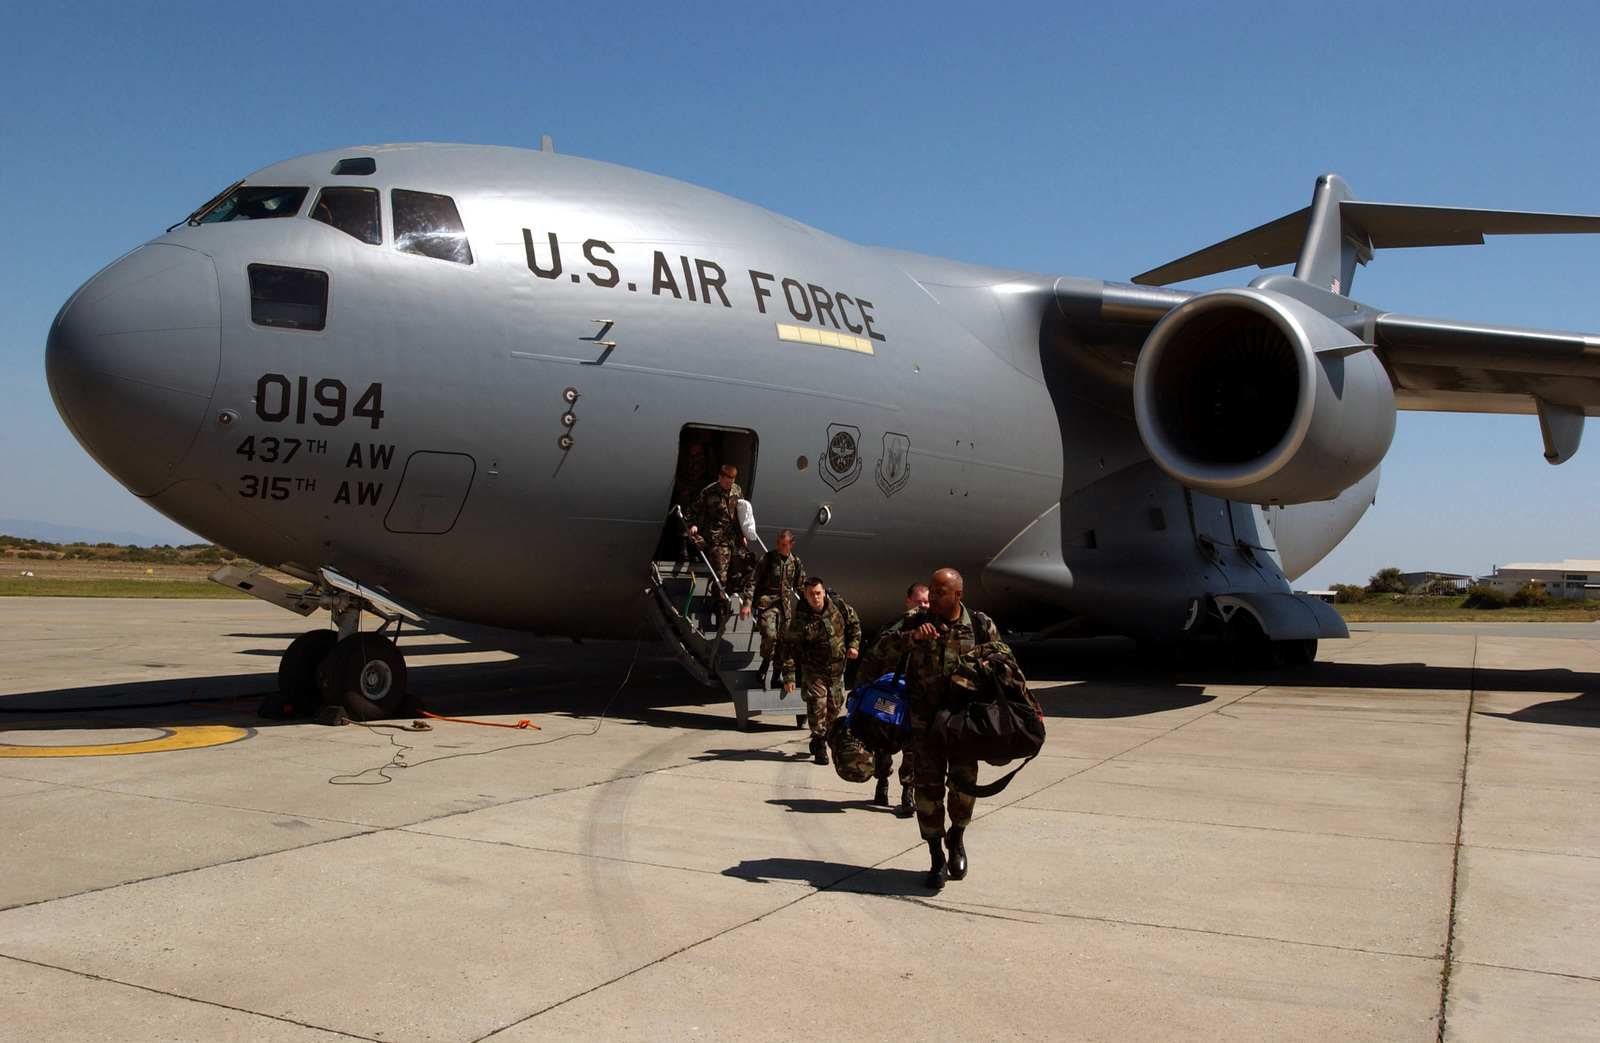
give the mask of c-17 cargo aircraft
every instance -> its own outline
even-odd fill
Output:
[[[1537,413],[1547,461],[1567,460],[1600,402],[1600,337],[1398,315],[1350,297],[1353,275],[1379,248],[1481,243],[1483,234],[1600,232],[1600,218],[1360,202],[1338,176],[1317,178],[1310,206],[1122,283],[1001,270],[848,242],[764,209],[664,177],[544,150],[428,144],[357,147],[303,156],[260,169],[92,278],[65,303],[49,332],[46,366],[56,407],[82,445],[128,489],[189,530],[310,584],[301,590],[231,568],[214,577],[305,614],[326,606],[336,627],[304,634],[281,661],[282,710],[338,702],[368,717],[403,705],[406,673],[389,625],[422,614],[572,637],[636,635],[647,612],[697,678],[732,692],[742,725],[754,712],[796,713],[795,699],[752,679],[753,644],[684,546],[671,506],[681,457],[700,450],[732,464],[765,534],[792,527],[800,556],[876,625],[898,612],[905,584],[949,565],[967,576],[968,600],[1017,632],[1126,634],[1150,644],[1225,643],[1267,662],[1313,660],[1319,639],[1349,636],[1333,609],[1290,586],[1350,531],[1373,499],[1398,408]],[[1163,285],[1251,266],[1292,265],[1241,287],[1190,293]],[[378,633],[360,629],[362,611],[385,621]]]

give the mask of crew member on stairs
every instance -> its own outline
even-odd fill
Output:
[[[760,650],[762,656],[760,670],[764,685],[771,661],[778,652],[778,643],[788,628],[805,571],[802,561],[793,551],[795,539],[792,530],[784,529],[778,534],[774,546],[746,576],[742,593],[741,619],[749,617],[753,608],[757,616],[757,626],[761,636]]]

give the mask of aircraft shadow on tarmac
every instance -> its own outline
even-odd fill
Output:
[[[1499,718],[1516,722],[1581,727],[1600,728],[1600,691],[1589,691],[1569,699],[1548,701],[1532,705],[1513,712],[1478,711],[1479,715]]]
[[[1131,642],[1101,639],[1085,641],[1050,641],[1016,647],[1018,661],[1031,682],[1075,681],[1080,683],[1037,693],[1047,714],[1070,717],[1125,716],[1142,700],[1150,706],[1145,712],[1198,704],[1205,685],[1256,686],[1301,690],[1332,689],[1480,691],[1562,695],[1574,698],[1549,701],[1501,717],[1531,723],[1585,724],[1577,718],[1594,711],[1600,696],[1600,674],[1560,668],[1502,669],[1439,666],[1416,662],[1378,663],[1319,662],[1275,669],[1248,668],[1207,662],[1151,663],[1137,657]]]
[[[726,716],[696,709],[725,702],[715,692],[690,680],[664,644],[654,641],[572,641],[480,627],[445,623],[406,632],[400,646],[411,658],[410,689],[430,712],[451,716],[486,716],[546,713],[588,718],[599,715],[654,726],[701,730],[730,728]],[[1561,669],[1493,670],[1410,663],[1373,664],[1322,662],[1273,670],[1254,670],[1203,662],[1153,663],[1137,655],[1131,642],[1114,639],[1018,642],[1017,657],[1029,679],[1041,683],[1037,694],[1048,717],[1090,719],[1134,717],[1199,705],[1210,700],[1207,685],[1266,686],[1282,689],[1482,690],[1563,695],[1503,716],[1517,722],[1594,726],[1600,675]],[[221,723],[271,724],[237,713],[186,704],[232,699],[236,711],[276,689],[276,662],[252,673],[67,687],[0,696],[0,729],[37,711],[38,717],[111,713],[124,725],[136,704],[169,703],[139,711],[142,723],[160,715],[182,724],[204,718]],[[285,634],[243,634],[269,643],[235,653],[274,661],[282,652],[270,641]],[[501,652],[497,661],[437,663],[415,661],[429,654],[469,655]],[[794,732],[793,719],[786,716],[753,720],[757,730]],[[1077,682],[1047,687],[1045,682]]]

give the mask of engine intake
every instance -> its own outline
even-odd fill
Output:
[[[1395,426],[1395,399],[1390,379],[1373,351],[1356,336],[1312,308],[1282,294],[1256,289],[1221,289],[1197,295],[1172,310],[1151,330],[1134,373],[1134,407],[1140,434],[1155,463],[1180,482],[1203,492],[1233,501],[1288,504],[1331,499],[1372,471],[1389,448]]]

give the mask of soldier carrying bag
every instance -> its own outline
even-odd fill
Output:
[[[899,752],[909,739],[910,729],[904,679],[897,671],[855,689],[846,699],[845,712],[851,730],[868,749],[876,753],[891,754]]]
[[[950,760],[981,761],[1000,767],[1021,756],[1023,763],[999,779],[986,785],[960,786],[961,791],[973,797],[988,798],[1004,790],[1011,780],[1041,750],[1045,737],[1042,713],[1007,645],[999,641],[978,647],[963,655],[951,679],[949,704],[935,712],[929,728],[929,743]]]

